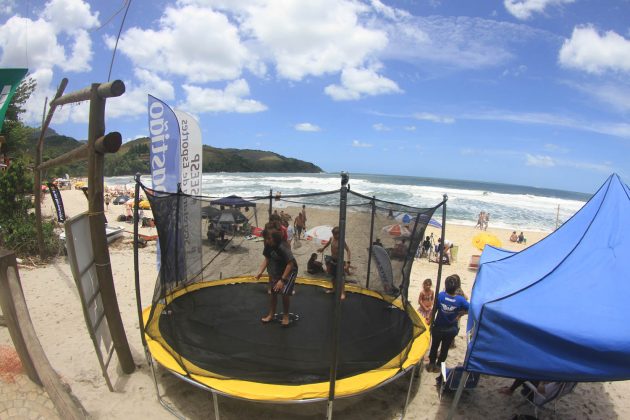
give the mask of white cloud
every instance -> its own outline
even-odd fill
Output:
[[[583,83],[575,83],[567,82],[568,85],[589,95],[601,102],[624,114],[630,112],[630,86],[626,84],[616,83],[591,84]]]
[[[134,75],[137,82],[129,81],[125,81],[126,87],[126,91],[123,97],[119,98],[111,98],[107,100],[107,107],[108,117],[133,117],[146,115],[147,109],[147,94],[150,94],[168,103],[175,99],[175,90],[171,82],[163,79],[148,70],[136,69]]]
[[[373,129],[377,131],[391,131],[391,129],[383,124],[381,123],[377,123],[372,125]]]
[[[434,123],[451,124],[455,122],[455,118],[447,116],[442,116],[430,113],[421,112],[413,114],[413,118],[420,120],[434,122]]]
[[[93,55],[92,44],[88,31],[98,25],[98,13],[91,13],[89,2],[78,0],[53,0],[48,2],[35,20],[17,15],[10,18],[0,27],[0,67],[28,67],[31,71],[30,76],[37,80],[37,87],[25,105],[26,112],[21,116],[27,124],[40,124],[43,106],[45,98],[54,96],[56,89],[50,86],[55,68],[67,72],[85,72],[91,70],[91,62]],[[62,106],[55,114],[54,121],[67,121],[71,114],[74,119],[84,119],[86,104]],[[4,6],[11,7],[15,3],[9,2]]]
[[[369,148],[373,147],[373,145],[368,143],[362,142],[358,140],[353,140],[352,143],[352,147],[359,148]]]
[[[343,0],[322,0],[315,2],[307,2],[295,1],[244,2],[239,16],[242,20],[241,30],[256,41],[274,63],[279,76],[292,80],[299,80],[309,75],[317,76],[339,72],[346,67],[359,67],[387,45],[387,35],[382,31],[368,28],[361,23],[360,17],[370,10],[367,6],[359,2]]]
[[[51,23],[54,27],[57,33],[65,32],[72,33],[78,30],[90,29],[97,27],[99,23],[98,18],[98,12],[94,13],[91,12],[89,3],[81,0],[51,0],[46,5],[42,14],[42,17]]]
[[[576,0],[504,0],[504,6],[506,7],[507,11],[518,19],[525,20],[530,18],[535,13],[543,13],[548,6],[560,6],[563,4],[569,4],[574,2]]]
[[[554,160],[550,156],[544,155],[536,155],[526,154],[526,166],[547,167],[551,167],[555,166]]]
[[[188,81],[200,83],[212,81],[231,80],[240,77],[242,70],[250,64],[254,68],[260,69],[254,55],[250,53],[241,41],[238,28],[223,14],[210,9],[191,6],[187,6],[178,9],[167,7],[161,19],[157,30],[149,29],[132,28],[126,31],[119,41],[118,50],[129,58],[135,66],[163,75],[177,75],[185,77]],[[113,49],[115,41],[114,37],[107,37],[106,44]]]
[[[401,93],[402,91],[395,82],[385,77],[378,74],[372,69],[344,69],[341,76],[341,85],[330,85],[325,88],[325,93],[335,100],[356,100],[365,96],[394,93]]]
[[[322,130],[319,126],[306,122],[307,123],[299,123],[294,126],[295,130],[299,131],[312,132],[317,132]]]
[[[582,119],[578,120],[568,117],[545,113],[517,113],[509,111],[491,110],[493,111],[487,111],[460,115],[458,118],[463,119],[489,121],[503,121],[524,124],[534,124],[555,126],[579,130],[594,132],[624,138],[630,138],[630,124],[624,123],[594,122],[585,121]]]
[[[526,164],[528,166],[533,166],[546,168],[551,167],[569,167],[584,170],[606,173],[610,173],[614,171],[611,162],[597,163],[571,160],[567,159],[554,159],[547,155],[537,155],[525,154]]]
[[[378,59],[393,59],[407,62],[421,67],[427,72],[427,64],[436,64],[437,71],[442,72],[451,69],[481,69],[505,64],[513,59],[512,45],[535,39],[549,40],[557,38],[556,35],[525,25],[480,18],[460,16],[449,17],[439,16],[430,16],[426,17],[412,17],[392,22],[375,21],[374,25],[381,27],[387,32],[389,40],[388,48],[379,55]]]
[[[190,85],[183,85],[183,88],[186,93],[186,98],[185,102],[181,107],[185,110],[189,110],[194,113],[215,112],[224,112],[253,113],[265,111],[268,108],[263,104],[255,100],[245,98],[249,93],[249,86],[246,80],[239,79],[228,84],[224,90],[207,88]]]
[[[0,15],[4,14],[7,15],[11,15],[15,12],[13,10],[15,6],[15,0],[4,0],[2,4],[0,4]]]
[[[630,71],[630,41],[612,30],[601,34],[593,26],[583,26],[574,28],[571,38],[565,41],[559,53],[559,63],[563,66],[597,74],[607,71],[621,71],[626,72]]]
[[[410,126],[405,126],[404,129],[406,131],[416,131],[416,126],[412,126],[414,125]]]

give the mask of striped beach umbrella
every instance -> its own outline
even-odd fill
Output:
[[[327,243],[332,236],[332,227],[327,225],[320,225],[310,229],[305,232],[305,236],[307,240],[318,241],[323,245]]]
[[[392,225],[388,225],[382,228],[382,231],[387,234],[394,237],[410,237],[411,233],[407,227],[403,225],[399,224],[394,224]]]

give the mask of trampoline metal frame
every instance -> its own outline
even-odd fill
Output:
[[[269,401],[271,400],[253,400],[226,393],[193,380],[186,376],[162,366],[163,368],[176,377],[200,389],[211,393],[213,398],[213,405],[216,420],[220,420],[220,415],[218,401],[219,395],[236,400],[278,405],[295,405],[328,401],[327,412],[327,419],[332,420],[333,402],[329,401],[327,397],[313,398],[297,400]],[[417,370],[419,377],[419,381],[421,380],[423,361],[421,358],[418,363],[405,368],[395,375],[380,383],[366,392],[371,392],[397,380],[411,371],[410,379],[405,401],[401,415],[399,420],[404,420],[410,398],[415,375]],[[158,400],[164,408],[180,420],[187,418],[182,414],[163,398],[160,392],[155,367],[155,362],[147,346],[145,344],[145,356],[150,367],[152,374]],[[337,396],[334,399],[344,399],[358,396],[366,393],[365,391],[347,395]]]

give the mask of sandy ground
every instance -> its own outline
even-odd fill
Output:
[[[61,256],[45,267],[32,268],[27,264],[20,267],[20,276],[34,326],[51,364],[68,384],[93,418],[173,418],[157,401],[153,379],[142,349],[136,309],[132,244],[127,233],[126,238],[110,245],[110,252],[117,295],[124,325],[138,370],[132,375],[121,375],[115,357],[108,371],[115,385],[115,392],[110,393],[102,376],[91,340],[86,329],[77,291],[67,260]],[[556,418],[581,419],[630,418],[630,404],[624,398],[630,391],[630,382],[580,384],[574,393],[557,402]],[[533,414],[518,392],[510,398],[496,392],[499,388],[511,384],[511,379],[482,376],[478,388],[464,393],[458,409],[458,418],[475,419],[511,418],[515,414]],[[410,375],[405,376],[365,395],[335,401],[334,417],[348,419],[391,419],[399,417],[405,401]],[[298,419],[325,418],[326,403],[283,405],[255,403],[221,397],[219,401],[222,419],[270,418],[279,419]],[[214,411],[210,394],[179,380],[160,367],[157,374],[160,389],[174,406],[188,418],[211,418]],[[445,418],[452,399],[448,394],[440,402],[435,384],[436,374],[424,372],[414,382],[406,419]],[[455,273],[461,276],[464,289],[469,295],[476,273],[467,269],[471,255],[480,253],[472,246],[471,238],[479,232],[471,227],[447,224],[446,237],[460,247],[457,260],[444,268],[442,278]],[[0,418],[21,418],[19,409],[34,391],[28,381],[0,375]],[[155,241],[140,251],[142,306],[150,305],[156,277],[155,258]],[[438,265],[422,258],[413,265],[409,297],[415,305],[423,278],[436,278]],[[81,191],[63,191],[66,213],[72,217],[87,209],[87,202]],[[308,225],[335,224],[335,215],[313,209],[308,212]],[[446,364],[452,366],[463,360],[465,348],[463,327]],[[508,242],[510,231],[491,227],[487,230],[502,239],[505,249],[521,250],[524,246]],[[115,222],[117,215],[124,212],[124,207],[110,205],[107,214],[111,224],[124,225],[130,232],[133,225]],[[259,249],[248,249],[250,265],[242,270],[255,270],[261,259]],[[306,258],[318,246],[308,243],[295,251],[297,258]],[[11,341],[6,328],[0,328],[0,349],[10,347]],[[529,246],[545,237],[544,232],[525,232]],[[53,214],[52,202],[47,198],[43,205],[45,214]],[[50,418],[51,410],[42,403],[43,418]],[[141,233],[152,234],[156,229],[143,228]],[[438,229],[430,228],[426,232],[439,236]],[[287,209],[292,215],[297,214],[297,209]]]

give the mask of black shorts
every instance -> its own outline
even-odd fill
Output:
[[[284,284],[283,288],[278,292],[274,291],[274,285],[281,279],[271,279],[270,277],[269,283],[272,293],[276,294],[280,294],[286,296],[291,296],[294,288],[297,275],[297,270],[295,270],[290,272],[290,273]]]

